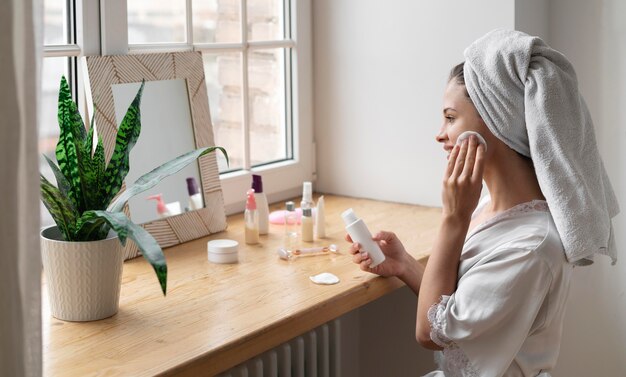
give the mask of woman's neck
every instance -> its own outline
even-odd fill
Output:
[[[538,199],[545,200],[538,183],[535,171],[531,163],[517,154],[516,152],[510,150],[504,153],[504,158],[492,159],[486,163],[483,177],[488,188],[491,197],[490,210],[494,212],[501,212],[519,204]]]

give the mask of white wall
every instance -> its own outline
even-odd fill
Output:
[[[587,102],[595,124],[600,150],[623,211],[626,212],[626,28],[624,21],[626,13],[626,2],[619,0],[588,1],[584,0],[551,0],[549,12],[549,44],[562,52],[570,59],[577,71],[580,88]],[[619,214],[614,223],[619,255],[617,265],[611,267],[606,258],[599,259],[590,267],[576,269],[565,319],[562,347],[558,365],[553,375],[557,377],[576,376],[626,376],[626,242],[624,214]]]
[[[313,2],[314,18],[315,135],[317,144],[317,191],[392,201],[440,206],[440,182],[443,172],[445,154],[434,138],[441,124],[442,96],[449,70],[463,59],[463,49],[481,35],[496,27],[512,28],[514,24],[514,0],[485,0],[468,2],[452,1],[423,2],[410,0],[387,2],[368,0],[317,0]]]

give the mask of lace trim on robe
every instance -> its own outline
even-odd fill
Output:
[[[443,348],[443,357],[437,359],[438,366],[444,373],[446,377],[479,377],[478,373],[462,350],[444,334],[444,329],[446,325],[446,321],[443,314],[450,296],[443,295],[438,304],[432,305],[429,309],[427,315],[431,328],[430,337],[433,342]]]

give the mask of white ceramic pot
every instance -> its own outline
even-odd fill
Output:
[[[69,321],[94,321],[112,316],[118,312],[122,272],[123,258],[123,250],[117,236],[110,236],[105,240],[86,242],[70,242],[62,241],[61,232],[54,226],[44,229],[41,233],[42,260],[47,284],[51,311],[53,316],[59,319]]]

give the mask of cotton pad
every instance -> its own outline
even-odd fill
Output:
[[[325,285],[329,285],[336,284],[341,280],[336,276],[334,274],[325,272],[314,276],[310,276],[310,280],[317,284]]]
[[[466,131],[464,132],[458,136],[457,141],[456,143],[460,145],[464,140],[468,138],[472,135],[476,136],[477,139],[480,144],[484,145],[485,151],[487,150],[487,144],[484,138],[478,132],[470,131]]]

